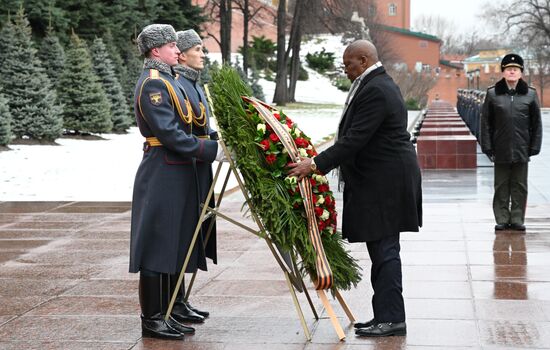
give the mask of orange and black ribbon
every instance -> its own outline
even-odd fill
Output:
[[[317,280],[314,282],[316,290],[329,289],[333,286],[333,276],[324,249],[314,210],[313,196],[311,184],[308,177],[301,179],[298,184],[303,201],[307,219],[308,231],[310,239],[316,254],[316,262]],[[251,104],[258,112],[260,117],[268,124],[269,124],[287,151],[292,161],[296,163],[300,161],[300,154],[292,136],[274,116],[272,112],[274,108],[252,97],[243,97],[241,98],[246,102]]]

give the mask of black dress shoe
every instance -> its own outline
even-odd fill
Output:
[[[175,302],[171,315],[177,322],[182,323],[203,323],[205,319],[204,317],[198,314],[190,309],[189,308],[186,303],[178,301]]]
[[[401,322],[399,323],[379,323],[366,328],[361,328],[356,330],[356,335],[370,337],[400,336],[406,335],[406,322]]]
[[[152,318],[143,318],[143,316],[141,320],[142,326],[142,337],[165,339],[174,340],[180,340],[184,339],[184,335],[176,330],[167,323],[161,315],[158,315],[158,317]]]
[[[525,225],[521,224],[511,224],[510,227],[511,230],[518,231],[525,231],[526,229]]]
[[[209,312],[207,311],[202,311],[194,307],[188,302],[186,302],[187,307],[192,311],[196,313],[205,318],[208,318],[209,316]]]
[[[509,227],[508,226],[507,224],[499,224],[495,225],[495,231],[500,231],[505,230]]]
[[[366,322],[358,322],[354,324],[354,328],[358,329],[362,328],[366,328],[375,325],[376,323],[376,322],[374,318]]]
[[[170,316],[167,322],[168,325],[178,332],[184,334],[194,334],[195,332],[195,328],[188,326],[186,326],[178,322],[171,316]]]

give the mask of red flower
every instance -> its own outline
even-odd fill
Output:
[[[270,142],[266,139],[265,139],[261,141],[260,144],[263,150],[266,151],[270,148]]]
[[[327,207],[331,207],[330,206],[332,202],[332,200],[330,196],[326,196],[325,199],[325,203]]]
[[[289,118],[287,117],[286,121],[286,125],[290,128],[292,127],[293,123],[293,121]]]
[[[319,231],[323,231],[325,229],[326,225],[323,221],[319,222],[318,225]]]
[[[312,199],[313,205],[315,205],[318,199],[316,195],[314,194],[312,194]]]
[[[266,159],[267,163],[271,165],[272,164],[277,160],[277,157],[275,155],[271,154],[267,155],[266,154]]]
[[[269,138],[270,138],[272,142],[276,143],[279,142],[279,138],[278,137],[275,133],[271,133],[269,136]]]
[[[326,184],[322,184],[318,186],[318,191],[321,193],[328,192],[329,190],[329,186]]]
[[[314,207],[314,210],[317,217],[318,215],[318,217],[322,215],[323,213],[323,208],[319,207]]]
[[[294,140],[297,147],[302,148],[307,148],[308,146],[308,141],[304,139],[299,137]]]
[[[280,114],[276,112],[272,114],[274,115],[273,116],[278,120],[282,119],[280,118]]]
[[[336,211],[332,211],[330,215],[330,217],[335,223],[337,218],[337,213]]]
[[[306,150],[306,153],[311,157],[315,156],[316,154],[314,150],[313,149],[310,149]]]
[[[310,182],[311,186],[315,187],[316,185],[316,181],[312,178],[310,178]]]

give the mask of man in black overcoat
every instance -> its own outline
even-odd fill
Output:
[[[487,89],[485,100],[480,121],[480,143],[482,150],[494,163],[494,187],[493,210],[496,223],[495,230],[499,231],[508,229],[520,231],[527,230],[524,224],[528,190],[528,164],[531,157],[539,154],[542,144],[542,125],[540,105],[536,90],[528,85],[522,78],[523,68],[523,58],[516,54],[508,54],[501,60],[501,67],[503,78]]]
[[[406,335],[405,312],[402,291],[402,280],[399,237],[402,231],[418,231],[422,223],[422,203],[421,176],[414,147],[407,131],[407,111],[399,88],[387,73],[379,60],[375,46],[367,40],[358,40],[347,46],[343,56],[345,74],[353,81],[339,126],[336,141],[333,145],[312,159],[304,158],[299,163],[291,164],[289,174],[301,178],[317,171],[324,174],[339,167],[339,178],[344,184],[344,194],[342,234],[349,242],[366,242],[371,262],[371,281],[374,292],[372,300],[374,318],[367,322],[355,324],[357,335],[364,336]]]
[[[139,50],[145,56],[144,69],[137,83],[135,93],[135,109],[137,124],[145,140],[142,160],[137,171],[134,186],[132,208],[129,272],[140,272],[139,291],[143,336],[171,339],[182,339],[184,333],[192,333],[195,329],[183,325],[180,321],[189,315],[177,313],[189,311],[176,306],[171,314],[175,317],[164,320],[170,295],[170,277],[180,272],[199,218],[198,208],[200,202],[194,163],[199,161],[210,164],[215,160],[220,160],[224,157],[217,141],[198,137],[192,134],[193,117],[186,107],[184,90],[176,81],[173,66],[177,64],[180,52],[176,45],[177,35],[171,25],[153,24],[144,28],[137,39]],[[193,250],[188,271],[194,271],[198,268],[206,269],[205,248],[199,239]],[[209,256],[216,260],[214,247]]]

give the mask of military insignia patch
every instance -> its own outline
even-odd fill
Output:
[[[151,104],[152,104],[156,106],[160,105],[162,102],[162,96],[160,92],[149,93]]]

